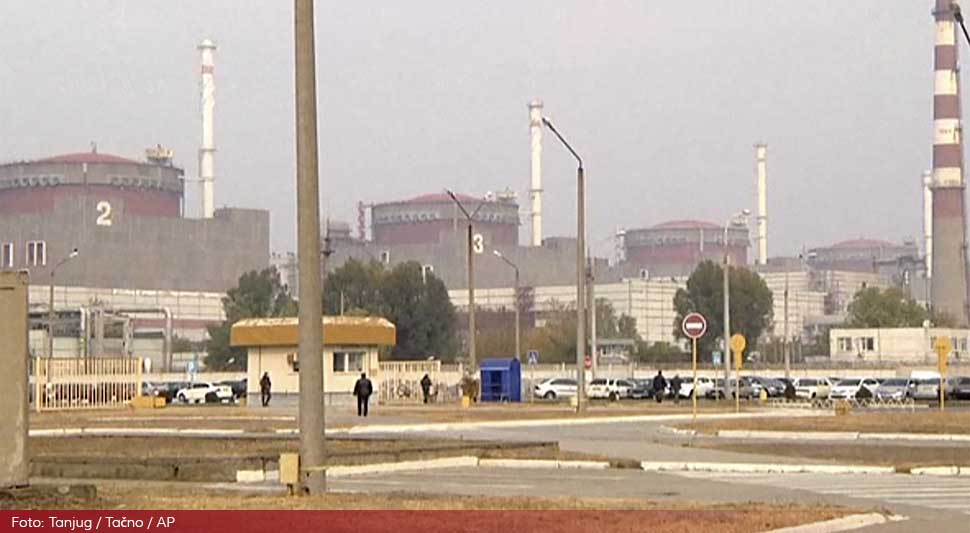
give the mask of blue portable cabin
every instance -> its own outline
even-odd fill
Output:
[[[480,365],[481,402],[521,402],[521,365],[519,360],[515,358],[503,358],[499,359],[487,359],[482,361]]]

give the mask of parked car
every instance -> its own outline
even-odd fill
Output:
[[[535,385],[533,393],[535,397],[550,400],[555,400],[558,398],[566,398],[576,396],[577,392],[576,380],[568,378],[549,378],[541,381]]]
[[[962,376],[948,378],[946,393],[948,397],[956,399],[970,399],[970,377]]]
[[[912,380],[914,383],[912,389],[912,398],[919,400],[939,400],[939,394],[940,382],[939,378],[920,378]]]
[[[828,378],[797,378],[794,384],[796,393],[796,397],[808,399],[823,399],[828,398],[831,390],[831,384]]]
[[[909,378],[888,378],[883,381],[875,391],[875,395],[878,399],[887,400],[904,400],[912,397],[912,390],[915,385]]]
[[[708,398],[724,398],[726,394],[732,398],[735,398],[735,391],[740,392],[740,398],[751,399],[754,394],[750,381],[745,377],[740,378],[740,387],[737,386],[735,378],[730,378],[727,382],[726,389],[723,379],[717,379],[712,389],[704,395]]]
[[[652,379],[631,379],[633,386],[630,390],[629,394],[631,399],[649,399],[653,397],[653,392]]]
[[[862,387],[866,387],[874,395],[879,385],[878,381],[872,378],[847,378],[839,381],[831,389],[829,397],[832,399],[854,399]]]
[[[194,382],[187,387],[180,389],[176,394],[176,398],[183,403],[199,403],[232,402],[234,398],[231,387],[227,385],[219,385],[208,382]]]
[[[167,382],[169,383],[157,384],[157,392],[156,396],[164,397],[167,404],[168,403],[172,403],[176,400],[176,396],[179,390],[186,388],[191,384],[188,382]]]
[[[238,399],[247,396],[247,388],[248,382],[246,378],[239,380],[227,380],[219,382],[217,385],[226,385],[230,387],[232,391],[234,399]]]
[[[631,381],[624,379],[602,378],[598,378],[591,381],[587,388],[587,396],[591,399],[608,399],[612,401],[630,397],[630,390],[635,387]]]
[[[785,388],[785,383],[778,379],[753,376],[749,378],[752,385],[754,396],[760,397],[761,390],[766,390],[768,397],[778,397],[783,396]]]
[[[706,397],[707,393],[714,388],[714,380],[708,377],[698,376],[697,381],[698,397]],[[693,391],[694,384],[692,376],[689,376],[682,382],[679,393],[682,398],[690,398]]]

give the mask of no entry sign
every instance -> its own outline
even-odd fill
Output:
[[[684,317],[682,324],[682,332],[688,337],[692,339],[697,339],[703,336],[706,332],[707,326],[707,322],[703,315],[696,313],[690,313]]]

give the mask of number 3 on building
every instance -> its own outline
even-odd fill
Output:
[[[481,254],[485,251],[484,239],[483,234],[477,233],[473,235],[472,243],[473,241],[473,251],[477,254]]]
[[[98,216],[95,223],[99,226],[112,226],[112,211],[111,204],[106,201],[99,201],[96,206]]]

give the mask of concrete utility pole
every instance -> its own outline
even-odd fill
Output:
[[[595,279],[594,260],[591,253],[587,253],[587,260],[588,267],[587,280],[587,290],[588,294],[587,313],[589,317],[589,329],[591,360],[591,379],[596,379],[597,375],[598,367],[597,330],[597,308],[595,294]]]
[[[299,410],[301,490],[313,494],[326,492],[325,410],[322,349],[323,344],[319,210],[319,188],[317,142],[317,119],[314,32],[314,0],[294,0],[295,44],[297,177],[299,290]]]
[[[493,253],[514,269],[514,299],[513,297],[515,328],[515,357],[521,361],[520,325],[520,319],[519,300],[518,300],[520,284],[520,275],[518,266],[497,250],[494,250]]]
[[[48,322],[47,357],[52,359],[53,355],[55,312],[54,296],[55,276],[56,270],[63,264],[79,255],[79,250],[75,247],[71,252],[52,268],[50,276]]]
[[[730,284],[729,280],[730,262],[729,247],[728,245],[729,227],[736,224],[741,220],[745,219],[750,213],[749,209],[744,209],[730,217],[725,223],[722,243],[724,255],[723,282],[723,289],[724,325],[723,329],[724,355],[724,378],[725,398],[727,397],[728,389],[728,381],[732,365],[731,359],[730,340],[731,335],[730,326]],[[737,382],[737,376],[735,372],[736,385],[734,386],[739,390],[740,388]]]
[[[783,349],[785,376],[786,380],[790,379],[791,363],[789,344],[789,274],[786,268],[785,276],[784,297],[784,336]]]
[[[585,254],[586,244],[586,190],[583,162],[578,154],[556,129],[548,118],[543,117],[542,121],[567,149],[577,161],[577,234],[576,257],[577,292],[576,296],[577,306],[577,346],[576,350],[577,380],[577,412],[581,412],[584,407],[585,393],[585,373],[584,362],[586,351],[586,312],[585,308],[586,288]]]

